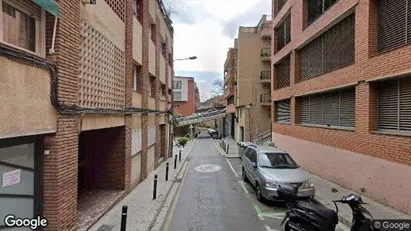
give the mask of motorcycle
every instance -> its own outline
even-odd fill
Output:
[[[330,209],[319,203],[315,203],[313,200],[305,201],[297,201],[296,196],[298,192],[298,188],[288,185],[280,185],[277,191],[280,198],[284,199],[289,210],[287,211],[286,215],[281,224],[282,226],[285,221],[285,231],[331,231],[335,230],[338,223],[338,208],[337,203],[347,204],[351,207],[353,214],[353,219],[351,229],[351,231],[375,231],[379,230],[373,227],[373,218],[370,212],[365,209],[362,205],[367,204],[362,201],[361,196],[367,190],[362,187],[360,195],[352,194],[343,197],[339,200],[334,200],[333,202],[336,208],[336,211]],[[333,187],[332,192],[335,193],[339,191]]]
[[[213,139],[218,139],[220,138],[220,134],[218,133],[219,132],[213,129],[209,129],[208,133],[211,137]]]

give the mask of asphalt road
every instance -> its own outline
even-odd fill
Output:
[[[217,142],[209,138],[208,134],[203,132],[199,137],[189,156],[190,161],[182,183],[183,184],[177,195],[175,204],[170,210],[169,221],[165,228],[169,231],[268,231],[274,231],[285,230],[280,224],[285,214],[286,208],[283,203],[261,203],[256,199],[255,192],[252,186],[248,183],[243,182],[241,178],[241,161],[237,158],[226,158],[216,146]]]

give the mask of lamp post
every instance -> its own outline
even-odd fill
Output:
[[[173,133],[173,126],[171,122],[171,116],[170,114],[169,125],[169,157],[172,157],[173,142],[174,138]],[[177,61],[192,60],[196,60],[197,58],[197,56],[189,56],[191,57],[175,59],[173,61],[173,71],[171,80],[172,86],[174,86],[173,82],[175,74],[174,69],[174,62]],[[173,115],[174,113],[174,107],[173,94],[171,94],[171,104],[170,111]]]

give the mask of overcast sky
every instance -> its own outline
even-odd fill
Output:
[[[228,48],[234,46],[234,40],[237,36],[239,26],[256,26],[263,14],[271,14],[271,0],[167,0],[172,2],[177,12],[172,17],[174,29],[174,58],[183,58],[195,55],[199,59],[192,61],[176,61],[174,67],[176,75],[191,76],[195,77],[198,86],[200,91],[201,102],[212,96],[212,81],[218,78],[223,78],[223,68]]]

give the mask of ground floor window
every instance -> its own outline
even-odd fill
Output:
[[[31,218],[41,215],[42,211],[42,160],[41,155],[42,151],[42,139],[38,137],[27,137],[25,138],[5,139],[0,141],[0,229],[5,228],[4,218],[8,215],[12,214],[20,218]]]
[[[290,99],[286,100],[284,100],[275,102],[275,106],[276,110],[275,118],[277,123],[286,123],[286,124],[291,122],[290,103]]]

